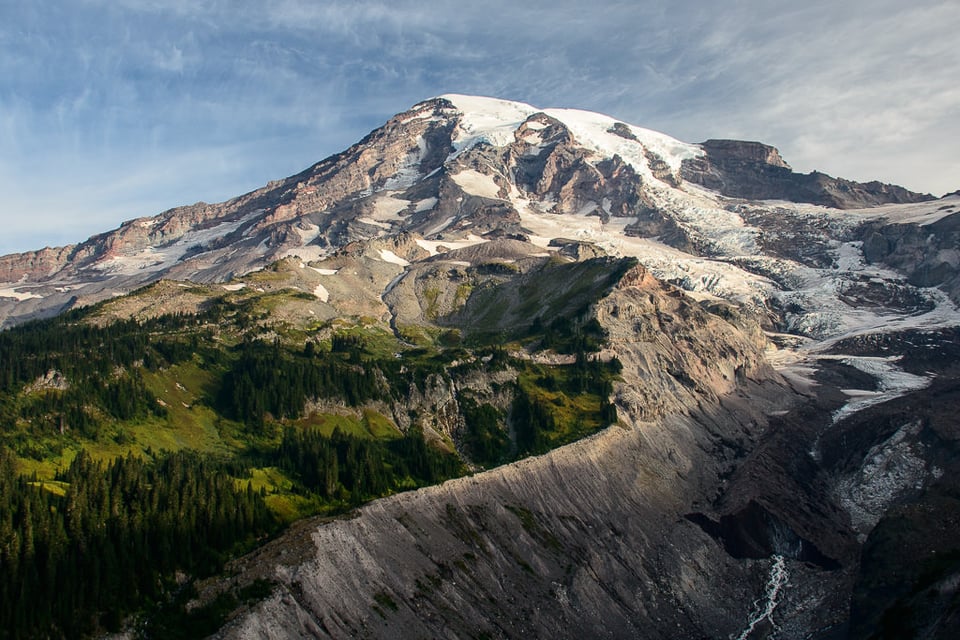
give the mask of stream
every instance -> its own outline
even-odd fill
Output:
[[[763,598],[756,601],[746,627],[735,640],[747,640],[757,625],[765,620],[772,620],[773,613],[779,603],[781,594],[788,581],[789,575],[786,568],[784,556],[778,554],[771,556],[773,563],[770,568],[769,575],[765,588],[765,594]]]

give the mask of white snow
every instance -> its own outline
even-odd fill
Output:
[[[394,174],[383,185],[383,190],[402,190],[408,188],[414,184],[420,176],[419,171],[419,167],[423,156],[427,150],[426,142],[422,136],[418,136],[417,141],[417,147],[409,151]]]
[[[648,177],[650,173],[644,149],[659,155],[675,173],[684,159],[698,157],[705,153],[696,145],[682,142],[664,134],[639,127],[627,125],[637,140],[630,140],[609,131],[618,121],[602,114],[572,109],[542,109],[523,103],[484,97],[449,94],[440,97],[447,99],[463,114],[454,144],[458,152],[484,141],[499,148],[515,142],[515,132],[530,116],[542,112],[562,122],[583,146],[606,158],[618,155]],[[527,123],[528,128],[536,130],[544,127],[540,122],[532,121]]]
[[[757,228],[746,225],[740,215],[716,206],[714,202],[693,200],[689,202],[678,201],[674,203],[678,220],[693,228],[705,240],[709,242],[711,252],[717,255],[733,257],[748,255],[755,255],[761,252],[757,243],[759,232]]]
[[[285,251],[277,257],[279,258],[296,257],[309,262],[319,261],[325,258],[331,253],[331,249],[322,247],[318,245],[308,245],[306,246],[294,247]]]
[[[95,269],[112,274],[130,275],[142,271],[157,271],[174,265],[185,255],[196,247],[203,247],[215,240],[235,231],[252,218],[261,214],[263,210],[257,210],[237,220],[221,223],[210,228],[188,231],[178,240],[168,245],[155,248],[149,247],[134,253],[114,256],[96,264]]]
[[[430,197],[417,201],[415,205],[415,212],[419,213],[425,211],[432,210],[436,206],[438,202],[438,198],[434,197]]]
[[[294,226],[294,230],[298,235],[300,239],[300,244],[307,245],[319,235],[320,231],[320,227],[312,223],[302,222]]]
[[[321,275],[330,276],[336,275],[340,269],[327,269],[325,268],[309,267]]]
[[[579,143],[605,157],[619,155],[636,169],[649,173],[648,162],[642,150],[646,149],[660,156],[670,167],[673,172],[679,171],[682,160],[701,156],[705,153],[696,145],[682,142],[662,133],[630,125],[626,125],[638,141],[630,140],[609,131],[618,121],[611,117],[587,111],[568,109],[547,109],[543,112],[561,122],[574,134]]]
[[[11,287],[9,288],[4,288],[0,289],[0,297],[14,298],[19,301],[24,301],[30,299],[42,299],[44,296],[27,291],[18,291],[16,287]]]
[[[899,356],[886,358],[874,357],[830,356],[820,356],[821,359],[837,359],[870,375],[877,379],[878,391],[853,390],[844,392],[852,399],[832,414],[834,424],[845,418],[866,408],[895,398],[912,391],[924,388],[930,384],[930,378],[907,373],[896,366]]]
[[[407,200],[395,197],[393,194],[382,194],[373,201],[373,208],[372,217],[376,220],[397,220],[401,219],[399,213],[405,210],[411,203]]]
[[[397,120],[397,124],[405,124],[414,121],[424,120],[429,121],[436,121],[441,119],[434,114],[434,109],[425,102],[416,105],[408,111],[409,115],[407,117]],[[418,107],[421,107],[420,110],[414,110]]]
[[[235,283],[233,284],[225,284],[221,285],[224,290],[231,291],[238,291],[243,289],[248,285],[244,283]]]
[[[451,102],[463,115],[460,120],[459,127],[453,140],[454,148],[459,152],[483,142],[499,147],[505,146],[515,142],[514,134],[517,128],[530,116],[538,112],[537,108],[526,104],[486,97],[446,94],[441,97]]]
[[[426,231],[424,235],[431,236],[441,232],[448,228],[456,219],[455,215],[447,218],[443,221]]]
[[[398,256],[392,251],[384,249],[380,249],[379,252],[380,259],[386,262],[398,265],[402,267],[408,267],[410,262]]]
[[[329,301],[329,292],[322,284],[318,284],[315,288],[313,293],[320,301],[325,303]]]
[[[693,256],[652,239],[626,236],[623,228],[634,222],[635,218],[612,218],[605,224],[597,217],[585,218],[576,214],[549,214],[540,212],[535,205],[516,195],[514,201],[520,213],[522,226],[531,232],[531,242],[545,248],[553,238],[564,238],[594,243],[613,255],[635,257],[658,278],[678,284],[696,297],[719,297],[733,299],[757,308],[763,308],[765,300],[775,288],[770,281],[726,262]]]
[[[838,269],[845,272],[862,271],[866,265],[862,252],[862,242],[858,241],[856,242],[848,242],[842,243],[836,252],[837,265]]]
[[[427,251],[432,256],[438,255],[440,247],[449,250],[458,249],[488,242],[488,240],[471,234],[465,240],[453,241],[430,241],[423,239],[417,239],[416,244]]]
[[[677,189],[654,177],[648,155],[654,154],[663,160],[675,175],[679,171],[682,161],[704,155],[699,146],[682,142],[664,134],[622,123],[608,116],[586,111],[566,109],[546,109],[541,112],[559,121],[569,129],[579,144],[595,155],[596,159],[618,156],[631,165],[644,178],[646,194],[653,205],[676,212],[678,222],[690,227],[714,254],[731,257],[758,254],[758,230],[745,224],[739,214],[727,210],[718,203],[716,194],[696,187]],[[514,143],[516,129],[525,122],[531,132],[525,134],[524,141],[536,145],[542,141],[537,133],[544,125],[528,118],[539,111],[531,105],[487,98],[450,95],[446,97],[462,112],[461,127],[455,146],[458,152],[482,141],[499,146]],[[465,192],[489,198],[500,198],[500,189],[491,177],[469,168],[451,177]],[[611,132],[614,125],[626,126],[636,139],[630,139]],[[610,202],[599,205],[609,212]],[[518,194],[514,193],[511,197],[516,205]],[[596,210],[595,206],[583,214]]]
[[[865,218],[876,219],[882,218],[892,223],[914,223],[922,225],[927,225],[938,221],[947,216],[960,212],[960,196],[950,196],[940,199],[918,203],[902,204],[892,204],[857,210],[849,210],[848,213],[859,215]]]
[[[867,312],[857,313],[851,313],[847,319],[859,319],[859,323],[850,323],[856,325],[846,332],[831,336],[823,341],[819,347],[824,349],[840,340],[867,333],[882,332],[892,333],[912,329],[921,329],[925,330],[956,326],[960,320],[960,312],[946,294],[937,289],[923,289],[923,293],[936,305],[930,312],[909,316],[902,316],[871,314]]]
[[[453,181],[467,193],[478,196],[493,199],[500,199],[499,193],[501,188],[495,183],[494,177],[472,169],[468,169],[450,176]]]
[[[926,476],[926,464],[923,458],[914,451],[911,442],[923,428],[922,421],[915,420],[900,427],[889,439],[874,446],[866,455],[859,470],[840,479],[834,489],[834,493],[849,515],[852,524],[862,542],[894,501],[905,491],[921,486]]]
[[[531,132],[523,136],[522,140],[527,144],[536,146],[543,144],[543,139],[539,134],[535,132]]]

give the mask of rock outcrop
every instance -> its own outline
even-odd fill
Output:
[[[932,195],[915,193],[901,187],[875,181],[862,183],[832,177],[816,171],[806,174],[795,174],[776,148],[761,143],[731,140],[708,140],[700,144],[706,155],[684,162],[681,173],[683,179],[731,197],[758,200],[782,200],[811,203],[841,209],[852,209],[892,203],[920,202],[933,199]]]

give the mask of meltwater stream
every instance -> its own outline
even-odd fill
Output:
[[[758,624],[765,620],[770,619],[780,600],[781,594],[787,583],[789,575],[786,568],[784,556],[777,554],[770,557],[774,561],[771,567],[766,585],[764,598],[756,601],[748,623],[745,628],[735,640],[746,640]]]

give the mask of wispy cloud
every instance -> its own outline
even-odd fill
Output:
[[[943,3],[923,5],[876,3],[869,12],[845,3],[826,6],[805,5],[787,18],[780,15],[758,16],[758,20],[718,30],[713,45],[725,66],[721,78],[731,81],[739,98],[732,109],[716,109],[735,136],[750,136],[778,144],[796,167],[806,170],[816,168],[858,179],[878,178],[940,193],[958,186],[943,163],[948,157],[942,140],[956,134],[960,103],[960,90],[952,79],[960,75],[960,56],[945,25],[960,23],[960,7]],[[731,56],[721,57],[721,51],[732,51]]]
[[[683,0],[668,2],[603,1],[589,6],[569,0],[463,2],[264,0],[55,0],[12,6],[0,29],[0,179],[6,195],[0,202],[0,218],[7,230],[0,251],[31,247],[38,235],[22,236],[7,220],[57,221],[67,212],[80,212],[101,231],[125,219],[200,199],[215,200],[298,170],[350,144],[392,115],[425,98],[447,92],[495,95],[540,105],[593,109],[691,141],[714,137],[744,137],[776,144],[794,167],[860,179],[878,178],[937,193],[957,188],[952,140],[960,138],[960,52],[952,32],[960,21],[960,5],[933,0],[905,4],[888,0],[786,2]]]

